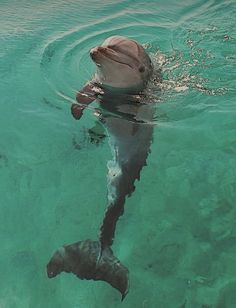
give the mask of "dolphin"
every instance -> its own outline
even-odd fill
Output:
[[[78,103],[71,106],[71,112],[75,119],[80,119],[85,108],[93,101],[97,99],[100,105],[100,110],[97,115],[99,120],[108,132],[113,158],[108,164],[107,186],[108,190],[108,204],[100,231],[99,241],[87,240],[64,246],[55,252],[47,266],[47,273],[49,278],[54,277],[63,271],[73,273],[82,279],[104,280],[121,292],[122,300],[127,293],[129,285],[128,276],[128,270],[113,254],[111,247],[113,243],[117,221],[124,211],[126,197],[131,195],[135,189],[134,181],[139,180],[141,171],[146,162],[149,153],[152,140],[153,130],[152,120],[154,115],[153,105],[139,99],[144,96],[144,91],[153,72],[153,66],[150,58],[142,46],[135,41],[122,36],[112,36],[105,40],[103,44],[90,50],[90,55],[97,67],[97,71],[93,79],[86,84],[77,94],[76,98]]]

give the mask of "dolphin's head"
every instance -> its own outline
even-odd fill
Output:
[[[112,36],[105,40],[103,44],[100,46],[95,47],[90,50],[90,56],[97,66],[97,79],[105,88],[108,87],[133,91],[135,92],[143,90],[148,80],[152,73],[152,62],[142,46],[135,41],[122,36]]]

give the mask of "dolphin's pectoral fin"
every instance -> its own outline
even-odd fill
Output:
[[[94,90],[94,84],[92,82],[89,82],[77,93],[76,98],[77,102],[80,104],[88,105],[96,99],[97,95]]]
[[[82,117],[83,113],[83,111],[85,107],[82,106],[77,104],[72,104],[71,107],[71,113],[74,118],[74,119],[78,120]]]
[[[95,125],[95,126],[88,130],[89,135],[90,139],[90,142],[95,144],[97,145],[101,143],[104,139],[106,137],[105,130],[102,124],[98,121],[97,121]]]
[[[76,98],[78,104],[72,104],[71,108],[71,112],[74,118],[78,120],[79,119],[82,117],[83,113],[83,111],[86,107],[88,105],[94,101],[96,99],[97,95],[93,90],[94,86],[92,82],[89,82],[77,93]]]
[[[75,243],[71,245],[63,246],[63,248],[56,251],[47,265],[47,273],[49,278],[53,278],[63,271],[74,274],[81,279],[96,280],[105,281],[120,292],[123,300],[128,292],[129,281],[128,276],[128,269],[114,256],[111,248],[107,247],[101,251],[101,246],[99,241],[86,240]]]

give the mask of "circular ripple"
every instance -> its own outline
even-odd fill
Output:
[[[93,47],[100,44],[106,38],[113,35],[123,35],[134,39],[143,44],[151,55],[155,68],[162,68],[163,74],[163,78],[162,82],[154,77],[151,84],[151,90],[156,98],[156,101],[170,101],[173,96],[185,94],[188,90],[194,92],[193,97],[198,98],[199,93],[210,95],[215,95],[224,94],[224,89],[211,89],[206,86],[207,80],[203,74],[207,59],[211,61],[211,54],[206,50],[199,48],[198,43],[203,37],[194,36],[194,30],[184,29],[181,24],[176,30],[172,30],[175,23],[171,20],[167,18],[157,21],[157,15],[145,10],[131,12],[129,8],[95,21],[84,26],[79,26],[59,35],[48,42],[43,51],[41,62],[41,68],[45,78],[55,94],[61,96],[64,101],[74,102],[76,93],[87,81],[91,79],[96,69],[95,65],[89,56],[89,50]],[[184,117],[194,116],[198,113],[204,111],[205,107],[196,109],[190,107],[187,114],[180,109],[181,118]],[[178,42],[174,42],[174,37]],[[184,110],[187,106],[183,106]]]
[[[159,33],[163,32],[163,28],[159,27],[156,22],[141,20],[143,14],[137,12],[132,14],[126,11],[123,11],[98,21],[85,26],[72,29],[48,42],[43,51],[41,62],[41,68],[45,78],[53,90],[58,95],[63,96],[65,100],[73,101],[78,90],[85,82],[91,78],[96,68],[89,56],[89,50],[93,47],[99,44],[106,38],[113,35],[124,35],[134,39],[142,43],[148,43],[152,45],[151,49],[155,48],[155,40]],[[152,16],[149,12],[148,20]],[[126,23],[129,18],[130,22]]]

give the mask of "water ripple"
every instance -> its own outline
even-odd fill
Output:
[[[194,25],[194,18],[202,14],[206,7],[211,8],[214,4],[212,0],[207,2],[203,1],[199,2],[199,6],[185,7],[182,9],[181,20],[175,22],[169,15],[164,21],[161,15],[158,21],[156,13],[146,9],[142,10],[131,10],[129,6],[115,11],[115,13],[105,15],[86,24],[73,27],[67,31],[63,31],[53,35],[48,40],[42,50],[41,59],[41,70],[45,79],[55,94],[60,97],[66,102],[74,102],[77,91],[91,78],[95,71],[95,67],[89,56],[89,50],[94,46],[98,45],[106,38],[113,35],[125,35],[138,41],[144,45],[150,53],[156,68],[161,68],[163,75],[163,81],[153,79],[151,89],[156,97],[157,102],[170,100],[172,96],[181,95],[187,91],[195,91],[196,98],[200,93],[207,95],[221,95],[225,94],[227,90],[225,86],[219,86],[219,82],[214,84],[214,80],[211,81],[207,73],[214,69],[215,57],[213,51],[206,49],[200,45],[206,46],[213,40],[215,44],[215,38],[218,34],[218,28],[210,24],[205,29],[200,31]],[[182,25],[193,18],[192,28],[187,28]],[[195,108],[191,109],[195,113],[200,111]],[[163,94],[160,99],[160,89]],[[222,59],[222,66],[226,60]]]

